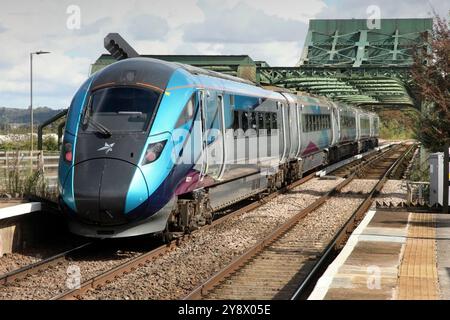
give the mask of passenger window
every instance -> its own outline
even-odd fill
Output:
[[[257,113],[258,125],[258,135],[265,136],[267,130],[264,128],[266,128],[265,123],[264,113],[259,112]]]
[[[264,119],[264,114],[259,112],[257,113],[258,123],[258,129],[263,129],[265,128]]]
[[[239,123],[239,111],[235,110],[233,113],[233,130],[235,131],[239,129],[240,128]]]
[[[177,128],[178,128],[187,123],[193,118],[194,114],[194,97],[192,97],[188,102],[184,108],[175,126]]]
[[[271,127],[274,129],[277,129],[278,127],[278,121],[277,123],[278,119],[277,121],[278,116],[277,113],[272,113],[272,123]]]
[[[256,114],[255,112],[251,112],[250,115],[250,128],[256,130],[257,130],[257,119]]]
[[[242,117],[241,115],[242,123],[242,128],[244,131],[245,133],[248,130],[249,126],[249,119],[248,115],[249,116],[248,112],[242,112]]]
[[[230,95],[229,98],[229,102],[230,106],[234,106],[235,104],[235,99],[234,95]]]
[[[264,114],[265,118],[265,127],[267,130],[267,135],[270,135],[271,133],[271,115],[270,113],[266,113]]]

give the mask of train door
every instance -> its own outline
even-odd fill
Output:
[[[332,140],[331,144],[334,145],[338,144],[340,140],[341,136],[340,115],[340,113],[339,108],[337,104],[331,103],[330,107],[331,109],[331,113],[332,129],[331,127],[332,133]]]
[[[287,128],[287,127],[289,123],[289,114],[287,108],[288,107],[286,103],[277,102],[278,109],[280,110],[281,126],[280,128],[279,126],[279,133],[281,142],[280,147],[281,147],[280,152],[280,163],[284,163],[288,155],[288,151],[290,142],[289,135]]]
[[[207,150],[206,123],[205,93],[202,89],[199,93],[200,122],[201,126],[200,125],[201,147],[201,162],[200,179],[202,180],[208,170],[208,160],[207,156],[208,156]]]
[[[355,115],[356,125],[356,140],[359,141],[361,137],[360,128],[360,112],[358,111],[357,110]]]
[[[298,125],[297,127],[298,119],[297,104],[295,100],[289,95],[282,93],[285,98],[287,102],[286,113],[287,117],[286,134],[289,138],[289,143],[287,146],[288,150],[287,155],[290,159],[295,158],[298,152],[299,139],[298,138]]]
[[[302,134],[302,110],[304,106],[303,103],[301,106],[297,101],[296,103],[296,112],[297,124],[298,132],[297,136],[298,142],[298,148],[296,153],[296,157],[298,158],[301,156],[302,142],[302,138],[301,140]]]
[[[218,179],[220,180],[223,176],[225,172],[226,168],[227,150],[227,146],[226,142],[227,138],[226,127],[225,114],[225,110],[224,95],[219,93],[218,98],[218,102],[217,100],[219,110],[220,118],[220,129],[221,151],[222,155],[220,164],[219,165],[220,167]]]
[[[200,96],[200,105],[202,136],[202,163],[201,178],[207,176],[218,180],[223,174],[225,167],[225,156],[224,129],[223,95],[212,91],[201,91]]]

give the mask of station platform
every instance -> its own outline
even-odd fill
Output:
[[[0,220],[22,215],[34,212],[42,211],[42,204],[39,202],[29,202],[25,200],[15,200],[1,201],[0,199]]]
[[[7,253],[11,253],[23,248],[26,243],[33,238],[38,229],[40,218],[35,215],[31,215],[31,213],[39,213],[42,209],[42,202],[29,202],[25,200],[0,200],[0,257]]]
[[[343,249],[319,280],[308,300],[421,300],[450,299],[450,214],[408,212],[379,210],[369,212],[351,236]]]

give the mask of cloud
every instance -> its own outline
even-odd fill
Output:
[[[271,0],[231,0],[236,2],[240,1],[254,8],[262,10],[266,15],[274,16],[286,19],[295,20],[301,21],[307,23],[311,17],[312,18],[323,10],[326,6],[325,2],[321,0],[308,0],[310,1],[292,0],[277,1]]]
[[[266,14],[263,10],[253,8],[245,3],[238,3],[230,9],[224,9],[204,2],[205,18],[204,22],[190,24],[185,27],[184,40],[191,42],[233,43],[262,43],[274,41],[297,41],[302,38],[308,26],[303,22],[299,21]]]
[[[128,33],[132,35],[136,40],[152,40],[164,38],[168,34],[169,30],[169,26],[166,20],[160,17],[154,15],[146,14],[142,14],[132,18],[128,23],[128,27],[127,29]]]
[[[103,17],[91,23],[82,26],[80,30],[80,35],[88,35],[97,34],[103,29],[112,24],[113,19],[109,17]]]
[[[26,107],[28,103],[29,79],[29,52],[40,50],[52,51],[52,55],[40,56],[35,59],[35,104],[56,107],[67,106],[81,83],[87,78],[90,66],[105,51],[102,38],[109,32],[118,32],[141,54],[247,54],[256,60],[265,60],[271,65],[293,66],[299,58],[306,34],[309,19],[318,17],[327,19],[348,18],[364,18],[368,16],[366,10],[369,5],[379,5],[383,18],[410,17],[426,17],[432,15],[431,5],[443,16],[447,18],[448,0],[414,0],[406,1],[378,0],[182,0],[134,0],[122,1],[100,0],[39,0],[2,1],[0,13],[0,42],[6,44],[9,50],[3,50],[0,56],[0,106]],[[81,10],[81,30],[69,30],[66,25],[68,16],[67,7],[73,4],[79,5]]]
[[[293,66],[298,62],[303,45],[303,41],[282,42],[272,41],[274,42],[260,43],[250,43],[243,46],[240,44],[230,44],[222,45],[221,51],[219,49],[219,54],[241,55],[246,54],[256,61],[260,60],[268,62],[272,66]]]
[[[434,16],[433,11],[446,18],[449,10],[448,0],[429,0],[427,1],[419,0],[399,1],[385,0],[342,0],[328,4],[326,8],[320,13],[318,17],[324,19],[348,19],[352,18],[359,19],[365,19],[370,15],[366,12],[368,7],[374,5],[379,7],[381,12],[381,18],[421,18],[432,17]]]

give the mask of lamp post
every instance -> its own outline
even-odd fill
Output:
[[[30,55],[30,114],[31,134],[31,154],[33,151],[33,126],[34,122],[33,115],[33,55],[51,54],[49,53],[51,52],[43,51],[39,51],[35,52],[31,52]],[[29,155],[32,156],[32,154]]]

